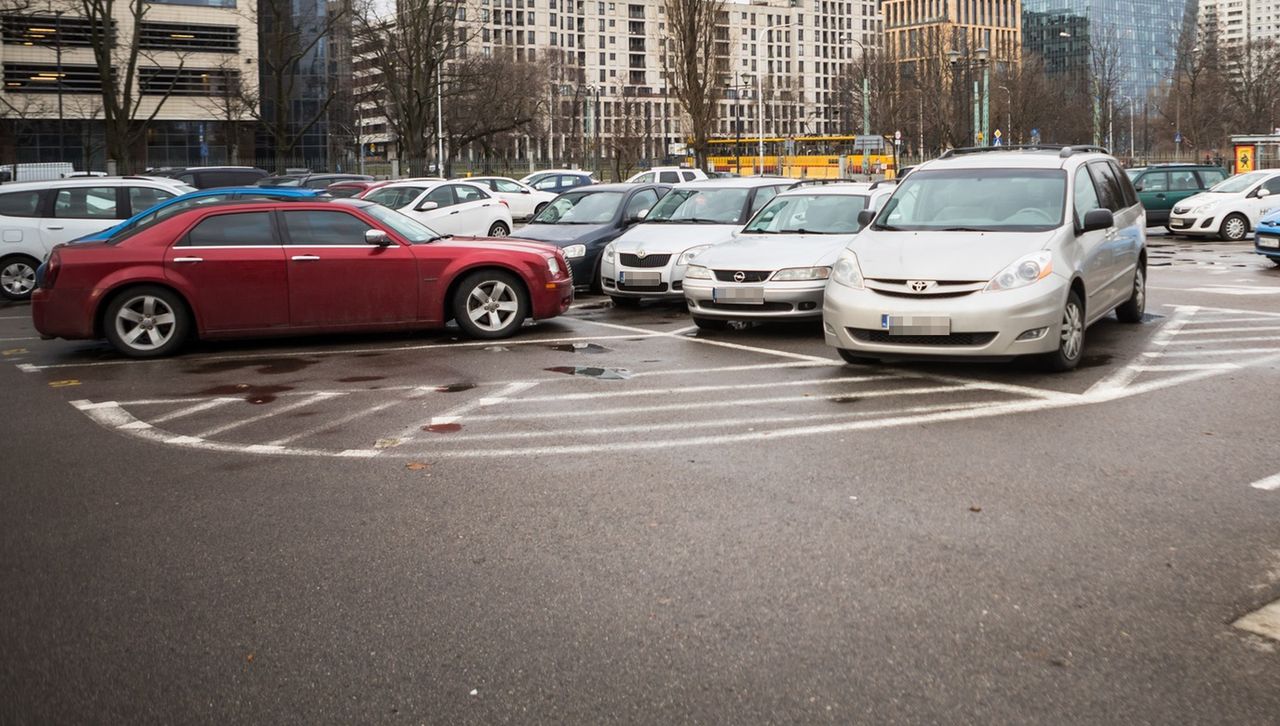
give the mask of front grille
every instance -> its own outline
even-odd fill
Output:
[[[735,276],[738,272],[742,272],[744,276],[743,283],[754,283],[766,281],[771,275],[773,271],[762,271],[714,270],[715,278],[720,281],[736,282]]]
[[[759,311],[772,312],[786,312],[791,311],[795,308],[791,303],[779,302],[766,302],[762,304],[729,304],[706,301],[698,301],[697,308],[720,311],[743,312],[755,312]]]
[[[673,255],[667,254],[651,254],[641,258],[634,254],[626,253],[620,253],[619,258],[620,264],[627,267],[646,268],[657,268],[666,266]]]
[[[860,341],[879,344],[918,346],[982,346],[992,341],[996,337],[996,332],[960,332],[947,335],[890,335],[887,331],[879,330],[850,328],[849,332],[856,339]]]
[[[971,294],[977,291],[971,290],[952,292],[924,293],[917,293],[885,290],[881,289],[868,287],[868,289],[878,294],[894,297],[907,298],[914,298],[935,299],[961,297]]]
[[[615,289],[626,291],[656,293],[667,292],[668,286],[665,282],[655,286],[636,286],[624,284],[617,284]]]

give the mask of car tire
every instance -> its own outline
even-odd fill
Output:
[[[1145,311],[1146,294],[1145,279],[1146,271],[1145,266],[1139,265],[1135,270],[1131,297],[1115,309],[1117,318],[1120,322],[1133,324],[1142,322]]]
[[[456,287],[451,302],[451,309],[458,325],[469,337],[480,339],[497,339],[509,337],[519,330],[530,310],[530,299],[523,283],[515,274],[503,270],[492,269],[477,271],[466,275]]]
[[[1280,257],[1269,257],[1270,262],[1275,266],[1280,267]]]
[[[510,229],[508,225],[500,220],[492,224],[488,231],[487,236],[490,237],[504,237],[510,235]]]
[[[1219,235],[1223,240],[1235,242],[1243,240],[1247,235],[1249,231],[1249,226],[1247,218],[1238,213],[1234,213],[1227,216],[1223,221],[1219,230]]]
[[[35,288],[35,272],[40,263],[34,258],[27,255],[16,254],[0,259],[0,296],[11,301],[24,301],[29,299]]]
[[[103,320],[103,330],[107,339],[118,352],[130,358],[155,358],[173,354],[185,343],[193,328],[193,318],[185,301],[176,293],[166,288],[148,285],[128,288],[113,296],[105,309]]]
[[[845,349],[836,349],[840,356],[846,364],[855,365],[876,365],[880,363],[879,359],[857,355],[852,351]]]
[[[1061,321],[1057,329],[1058,346],[1056,350],[1043,356],[1042,361],[1050,371],[1065,372],[1076,368],[1080,361],[1085,343],[1085,311],[1079,295],[1071,290],[1064,305]]]
[[[537,217],[545,208],[548,204],[548,202],[544,202],[537,205],[531,218]]]
[[[693,321],[696,327],[701,330],[716,331],[722,331],[728,329],[729,325],[729,321],[720,319],[716,319],[693,316]]]
[[[615,308],[635,308],[639,307],[641,302],[640,298],[625,297],[619,296],[610,296],[611,299]]]

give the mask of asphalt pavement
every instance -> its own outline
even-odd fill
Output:
[[[1280,271],[1243,245],[1152,237],[1148,321],[1135,327],[1107,319],[1090,328],[1083,367],[1058,376],[1024,363],[843,365],[823,343],[820,325],[760,325],[707,334],[674,305],[615,311],[603,297],[581,297],[567,316],[530,326],[513,340],[476,343],[451,332],[199,344],[175,359],[125,361],[100,342],[39,341],[25,305],[0,306],[0,384],[15,416],[4,425],[0,490],[0,723],[166,722],[379,723],[1280,723],[1280,641],[1233,627],[1238,618],[1280,599],[1280,467],[1274,439],[1280,393]]]

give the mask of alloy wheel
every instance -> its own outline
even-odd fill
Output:
[[[1133,298],[1136,304],[1136,308],[1139,313],[1145,311],[1145,272],[1140,268],[1135,272]]]
[[[1062,356],[1069,360],[1073,360],[1079,356],[1083,338],[1083,323],[1080,307],[1073,301],[1069,301],[1064,311],[1061,333],[1061,346]]]
[[[1243,239],[1247,233],[1247,229],[1245,221],[1239,217],[1234,216],[1227,219],[1224,225],[1224,235],[1228,240],[1235,241]]]
[[[161,298],[151,295],[138,295],[125,302],[118,311],[114,323],[116,331],[121,341],[131,348],[141,351],[153,350],[162,346],[172,338],[177,324],[177,317],[174,310]]]
[[[5,266],[0,272],[0,286],[7,293],[13,296],[22,297],[29,295],[35,286],[35,268],[25,261],[14,261]]]
[[[473,288],[467,298],[467,313],[472,322],[482,329],[491,332],[501,331],[509,326],[519,309],[519,302],[516,291],[509,285],[499,280],[489,280],[480,283]]]
[[[494,223],[489,230],[488,235],[490,237],[500,237],[507,236],[509,232],[508,228],[504,224],[500,223]]]

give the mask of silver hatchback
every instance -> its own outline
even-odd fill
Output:
[[[1123,322],[1138,323],[1144,316],[1146,261],[1144,211],[1129,180],[1112,157],[1094,147],[1037,147],[1017,149],[961,149],[914,169],[877,214],[865,213],[869,226],[854,238],[834,263],[823,301],[825,339],[848,362],[907,357],[958,357],[1000,359],[1038,353],[1053,370],[1069,370],[1080,362],[1088,326],[1114,310]]]

